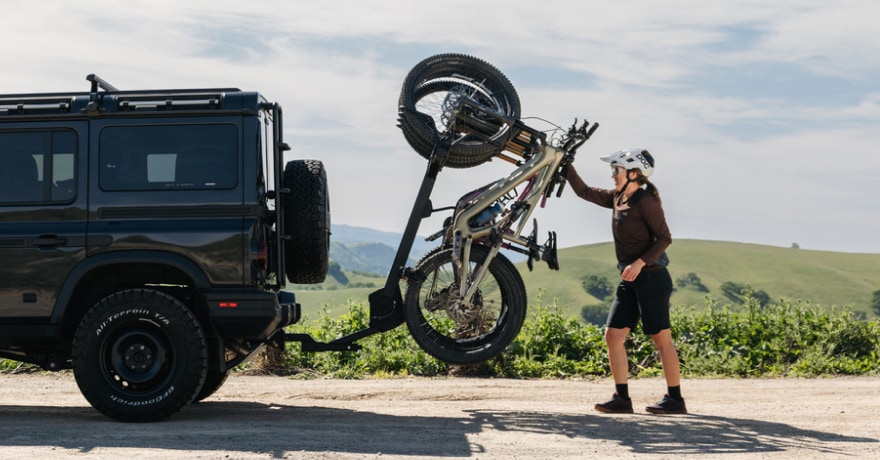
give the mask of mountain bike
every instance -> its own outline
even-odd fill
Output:
[[[532,219],[533,228],[527,235],[523,233],[536,208],[543,207],[552,195],[560,196],[564,188],[566,167],[572,162],[579,147],[598,129],[598,123],[574,122],[567,130],[557,127],[548,133],[529,127],[520,118],[520,101],[512,84],[498,69],[482,60],[462,54],[441,54],[424,60],[414,67],[405,79],[399,100],[399,125],[411,147],[430,162],[406,235],[414,236],[413,222],[439,211],[452,211],[440,230],[429,237],[430,241],[439,240],[440,245],[426,255],[412,268],[405,269],[401,276],[407,282],[403,313],[409,330],[420,347],[436,358],[455,364],[470,364],[486,360],[498,354],[515,339],[525,319],[527,298],[524,282],[512,262],[499,251],[505,249],[526,255],[528,268],[532,270],[534,261],[545,261],[551,270],[558,270],[556,234],[550,231],[545,242],[539,245],[537,220]],[[465,194],[452,206],[434,209],[428,197],[436,175],[442,167],[470,168],[496,158],[511,163],[515,168],[505,177]],[[401,248],[412,247],[405,235]]]
[[[369,326],[328,342],[319,342],[308,334],[286,333],[279,340],[300,342],[303,351],[355,351],[363,349],[358,340],[393,329],[405,322],[418,345],[435,358],[454,364],[473,364],[494,357],[514,340],[525,320],[527,298],[524,283],[514,264],[499,251],[503,249],[527,255],[530,271],[535,261],[545,261],[552,270],[559,270],[555,232],[548,232],[547,242],[538,244],[537,220],[528,236],[522,234],[536,207],[543,207],[555,191],[558,197],[564,189],[566,170],[578,148],[592,136],[599,124],[586,122],[543,132],[525,124],[520,118],[520,100],[513,85],[498,69],[481,59],[461,54],[440,54],[421,61],[405,77],[398,102],[398,123],[409,145],[429,162],[384,286],[369,295],[370,317]],[[503,178],[465,194],[453,206],[434,208],[430,197],[440,171],[445,167],[472,168],[496,158],[511,163],[515,168]],[[406,266],[421,221],[436,212],[452,210],[452,215],[444,220],[443,228],[427,239],[441,242],[412,268]],[[400,292],[402,281],[406,281],[406,297]]]

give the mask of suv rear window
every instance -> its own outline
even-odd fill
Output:
[[[100,186],[104,191],[204,189],[230,189],[237,185],[238,170],[237,165],[237,131],[235,125],[215,125],[121,126],[104,128],[100,135]]]
[[[12,203],[67,202],[73,199],[75,187],[75,162],[77,139],[76,132],[65,130],[57,130],[35,131],[0,131],[0,198],[1,203]]]

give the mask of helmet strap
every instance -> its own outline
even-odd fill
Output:
[[[626,180],[625,184],[621,187],[621,190],[615,193],[615,199],[617,200],[618,204],[618,205],[623,204],[620,200],[623,196],[625,191],[630,183],[635,182],[631,179],[629,174],[629,170],[623,170],[626,175]]]

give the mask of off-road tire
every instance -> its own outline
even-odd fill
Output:
[[[330,219],[329,194],[325,169],[322,162],[315,160],[297,160],[286,163],[283,179],[284,185],[291,192],[282,197],[284,216],[284,231],[289,237],[284,243],[285,271],[289,281],[298,284],[318,284],[325,280],[329,269]]]
[[[225,371],[213,371],[209,370],[206,375],[205,381],[200,390],[192,402],[199,402],[214,394],[226,381],[230,373],[228,369]]]
[[[98,302],[83,318],[75,333],[72,349],[72,360],[75,379],[82,393],[92,406],[109,417],[126,422],[147,422],[161,420],[177,412],[192,401],[203,385],[207,370],[208,355],[206,338],[200,323],[186,305],[170,295],[152,289],[132,289],[115,293]]]

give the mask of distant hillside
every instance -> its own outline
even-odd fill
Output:
[[[386,275],[389,271],[401,241],[402,234],[391,232],[385,232],[367,228],[333,224],[331,228],[331,235],[330,258],[341,266],[344,271],[356,271]],[[418,259],[436,245],[424,241],[424,236],[417,236],[409,255],[408,266],[416,265]]]
[[[344,270],[379,274],[388,273],[392,263],[396,254],[396,249],[380,243],[351,243],[348,245],[331,241],[330,252],[330,259],[338,264]],[[407,265],[414,265],[416,262],[411,258]]]
[[[376,243],[385,245],[392,248],[396,251],[401,241],[403,227],[401,227],[401,232],[390,232],[355,226],[332,224],[331,229],[331,241],[335,241],[347,245],[355,243]],[[424,236],[417,236],[413,245],[413,253],[419,257],[435,246],[436,243],[424,241]]]
[[[692,273],[702,282],[708,292],[698,290],[691,286],[677,286],[672,297],[673,305],[705,307],[707,296],[722,305],[735,303],[721,290],[723,283],[750,285],[753,290],[766,292],[772,299],[806,300],[824,306],[845,306],[873,315],[870,308],[873,292],[880,289],[880,254],[856,254],[819,251],[730,242],[694,240],[676,240],[667,252],[671,260],[669,270],[674,282],[678,282]],[[558,273],[548,270],[545,264],[536,265],[530,274],[524,263],[519,264],[531,303],[543,292],[543,302],[550,303],[555,297],[564,310],[577,314],[583,306],[601,303],[599,299],[587,294],[582,285],[583,278],[594,275],[606,278],[616,286],[618,276],[612,242],[563,249],[559,254],[561,269]]]
[[[694,240],[676,240],[668,251],[671,261],[669,269],[674,282],[687,278],[690,273],[705,286],[705,291],[697,290],[693,284],[677,287],[672,298],[673,305],[705,308],[707,296],[722,305],[736,305],[722,290],[724,284],[750,285],[753,290],[765,292],[772,299],[806,300],[825,307],[847,307],[873,316],[870,306],[873,292],[880,289],[880,254],[852,254],[777,247],[742,243]],[[606,279],[615,286],[618,278],[612,243],[598,243],[559,250],[561,271],[550,271],[544,262],[535,263],[534,272],[529,272],[524,262],[516,264],[526,284],[530,305],[534,305],[540,295],[545,305],[557,298],[559,307],[573,316],[579,316],[582,306],[600,304],[600,300],[587,293],[583,286],[583,279],[592,275]],[[291,287],[305,311],[318,312],[324,304],[334,311],[350,302],[366,304],[369,293],[383,286],[395,249],[387,255],[376,245],[354,246],[361,257],[377,260],[374,271],[378,276],[349,276],[354,289],[338,283],[335,279],[318,286]],[[339,262],[345,272],[353,271],[346,263]]]
[[[872,315],[871,304],[873,293],[880,289],[880,254],[852,254],[719,241],[677,240],[668,250],[671,261],[669,271],[677,286],[672,298],[673,305],[705,308],[707,297],[721,305],[735,305],[737,301],[721,288],[732,285],[749,286],[755,291],[761,291],[772,299],[806,300],[826,307],[843,306]],[[334,225],[332,229],[330,256],[345,275],[332,277],[324,284],[315,286],[291,286],[306,309],[326,305],[333,308],[353,302],[366,304],[369,293],[383,286],[400,242],[401,234],[345,225]],[[590,277],[603,279],[615,286],[618,278],[612,243],[598,243],[559,250],[560,271],[550,271],[545,263],[536,261],[534,271],[530,272],[518,254],[504,253],[516,263],[526,284],[530,305],[539,301],[549,305],[555,298],[563,310],[577,316],[585,305],[598,305],[604,302],[585,291],[584,280]],[[436,245],[419,236],[414,243],[407,266],[414,266],[419,258]]]

